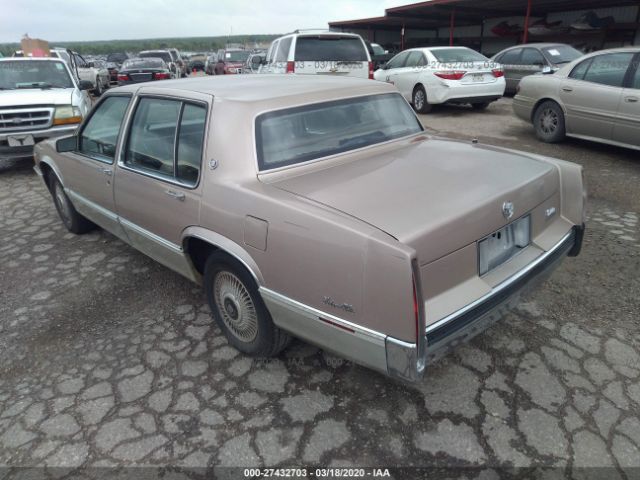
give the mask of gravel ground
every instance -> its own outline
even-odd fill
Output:
[[[484,112],[445,106],[422,118],[426,126],[447,135],[531,151],[581,163],[585,168],[590,193],[588,228],[581,257],[566,260],[554,275],[500,323],[430,368],[420,385],[407,386],[338,359],[302,342],[296,342],[278,359],[262,362],[248,359],[231,348],[212,321],[201,290],[101,230],[80,237],[65,232],[48,194],[27,162],[5,166],[0,171],[0,466],[94,467],[140,465],[196,467],[328,465],[458,467],[485,466],[454,472],[469,478],[506,478],[525,473],[540,478],[637,478],[640,474],[640,226],[640,163],[637,152],[573,140],[554,146],[538,143],[530,126],[512,117],[509,99],[502,99]],[[505,467],[550,467],[542,471],[510,470]]]

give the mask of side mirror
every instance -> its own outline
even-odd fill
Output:
[[[388,63],[384,62],[386,63],[382,63],[378,66],[383,70],[388,70],[389,68]]]
[[[79,89],[82,90],[91,90],[94,88],[92,82],[85,80],[81,80],[79,83]]]
[[[256,56],[251,59],[252,66],[257,67],[263,64],[263,60],[262,57]]]
[[[94,62],[88,62],[87,66],[89,67],[87,68],[94,68],[95,66]]]
[[[78,150],[78,138],[75,134],[71,136],[63,137],[56,141],[56,150],[58,153],[69,152]]]
[[[551,74],[553,73],[553,69],[549,66],[543,66],[542,69],[542,73],[545,74]]]

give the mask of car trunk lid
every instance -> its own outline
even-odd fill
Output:
[[[276,187],[334,208],[368,223],[417,250],[419,263],[425,264],[481,239],[528,212],[555,193],[559,187],[559,175],[552,165],[521,154],[495,148],[441,139],[429,139],[375,155],[360,155],[359,159],[289,178],[282,178],[272,183]],[[505,201],[513,204],[513,216],[507,219],[502,212]]]

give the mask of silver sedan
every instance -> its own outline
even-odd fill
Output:
[[[630,47],[596,52],[582,57],[567,65],[554,74],[529,76],[522,79],[512,105],[517,116],[533,123],[538,139],[550,143],[559,142],[568,136],[636,149],[640,149],[640,47]]]

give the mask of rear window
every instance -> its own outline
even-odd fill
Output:
[[[250,55],[250,51],[226,51],[225,53],[224,60],[227,62],[246,62]]]
[[[107,62],[120,63],[126,60],[128,57],[126,53],[112,53],[107,56],[106,60]]]
[[[295,56],[295,61],[368,61],[366,49],[360,38],[354,37],[328,36],[322,36],[314,37],[302,36],[297,38]]]
[[[439,62],[443,63],[484,62],[488,61],[488,58],[477,52],[467,48],[450,48],[446,49],[434,49],[430,51]]]
[[[557,46],[542,48],[542,51],[547,59],[554,64],[558,64],[569,63],[583,55],[580,51],[570,46],[566,45],[557,45]]]
[[[262,114],[256,119],[256,138],[258,162],[260,170],[267,170],[305,162],[377,144],[421,132],[423,128],[410,107],[400,94],[392,93],[353,98],[298,107]]]
[[[152,57],[150,58],[143,58],[129,59],[125,61],[122,65],[122,69],[137,68],[165,68],[166,66],[165,62],[161,59]]]
[[[143,52],[139,54],[140,59],[141,58],[159,58],[163,60],[168,63],[172,63],[172,58],[170,54],[167,52]]]

